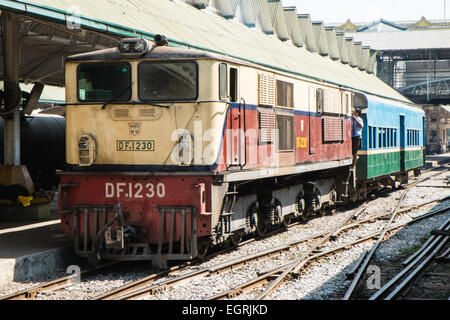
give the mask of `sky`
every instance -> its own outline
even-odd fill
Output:
[[[297,13],[309,13],[311,17],[312,21],[323,21],[326,23],[336,23],[345,22],[349,17],[352,22],[371,22],[382,18],[389,21],[418,21],[423,15],[428,20],[444,20],[444,2],[445,4],[445,18],[450,20],[450,0],[351,0],[281,0],[283,7],[292,6],[297,6]]]

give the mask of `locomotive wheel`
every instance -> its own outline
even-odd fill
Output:
[[[304,222],[308,221],[307,220],[308,215],[305,209],[305,203],[304,196],[303,192],[297,196],[296,203],[296,215],[294,216],[298,217],[299,221]]]
[[[198,239],[197,242],[197,258],[201,260],[204,260],[205,257],[210,245],[210,240],[208,239]]]
[[[290,215],[285,215],[282,219],[282,224],[284,227],[288,228],[288,227],[291,222],[291,215],[289,214]]]
[[[263,237],[265,234],[267,230],[267,224],[265,224],[263,219],[258,215],[257,217],[256,228],[256,233],[259,237]]]
[[[238,232],[232,234],[229,238],[231,245],[237,247],[242,240],[242,232]]]
[[[250,229],[251,227],[251,232],[254,232],[257,236],[262,237],[265,235],[267,229],[267,225],[264,223],[264,219],[263,215],[258,213],[258,206],[257,204],[253,204],[249,209],[247,213],[247,225]]]
[[[306,222],[308,219],[308,213],[305,211],[303,211],[299,216],[299,220],[302,222]]]

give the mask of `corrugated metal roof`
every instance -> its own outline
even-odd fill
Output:
[[[433,49],[437,49],[450,48],[450,29],[444,29],[442,30],[431,30],[409,31],[383,32],[365,32],[351,33],[351,35],[354,39],[354,41],[361,41],[365,45],[369,45],[372,49],[379,50],[400,50]]]
[[[43,102],[54,103],[64,103],[65,101],[65,88],[61,87],[49,86],[45,86],[41,95],[39,101]],[[28,92],[32,92],[31,91],[34,85],[32,84],[23,84],[23,82],[20,86],[21,90]]]
[[[450,105],[440,105],[440,107],[449,113],[450,113]]]
[[[317,80],[323,81],[398,100],[409,102],[405,97],[374,76],[351,67],[310,52],[305,49],[286,43],[240,24],[229,21],[223,18],[194,8],[186,4],[167,0],[130,0],[126,1],[106,0],[79,0],[75,3],[71,0],[52,0],[12,1],[0,0],[0,5],[4,6],[8,3],[27,3],[26,11],[40,11],[40,15],[46,15],[60,20],[68,18],[67,11],[75,4],[79,7],[82,18],[82,25],[97,30],[102,30],[130,36],[134,30],[141,34],[149,37],[158,33],[166,35],[170,41],[212,51],[229,55],[265,66],[273,67],[281,71],[291,72]],[[34,3],[42,7],[30,5]]]

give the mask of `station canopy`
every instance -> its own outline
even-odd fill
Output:
[[[407,99],[373,75],[359,70],[348,65],[297,46],[239,23],[234,22],[205,10],[199,10],[183,2],[167,0],[130,0],[126,1],[112,0],[35,0],[31,1],[19,0],[0,0],[0,10],[15,13],[20,21],[20,81],[26,83],[41,82],[47,85],[64,86],[64,59],[73,54],[101,49],[115,46],[120,38],[137,37],[152,39],[155,34],[163,34],[169,39],[169,45],[206,50],[227,55],[279,70],[281,72],[293,72],[297,75],[388,98],[410,103]]]

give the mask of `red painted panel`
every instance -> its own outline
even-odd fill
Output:
[[[246,110],[247,154],[247,162],[244,169],[256,169],[276,166],[285,167],[303,163],[320,162],[351,158],[351,122],[348,118],[343,121],[344,129],[344,141],[328,142],[323,142],[323,128],[322,117],[311,115],[296,115],[294,123],[294,152],[277,152],[275,144],[271,143],[261,142],[259,137],[258,118],[258,110]],[[224,140],[220,157],[221,161],[217,169],[219,171],[226,170],[227,166],[226,164],[230,164],[230,138]],[[236,139],[239,137],[238,128],[235,124],[232,130],[228,119],[226,129],[230,131],[228,138],[232,136]],[[235,118],[239,115],[239,111],[235,109],[232,114]],[[235,143],[234,153],[237,154],[238,150]],[[336,136],[335,130],[329,134]],[[240,167],[234,167],[233,170],[240,170]]]
[[[115,207],[119,202],[128,225],[141,227],[145,233],[142,237],[142,241],[154,244],[158,242],[161,214],[158,210],[157,206],[174,206],[195,207],[200,214],[197,225],[199,236],[210,234],[211,230],[210,212],[211,208],[211,177],[181,176],[157,176],[87,175],[70,175],[61,177],[61,185],[69,183],[79,186],[66,189],[64,202],[60,199],[58,206],[60,212],[78,205],[111,205]],[[73,213],[61,213],[62,225],[63,232],[73,233]],[[174,240],[180,238],[181,215],[176,214]],[[166,228],[165,241],[168,241],[170,218],[166,213],[165,222]],[[91,227],[94,221],[89,221]],[[83,224],[80,229],[83,230]]]

